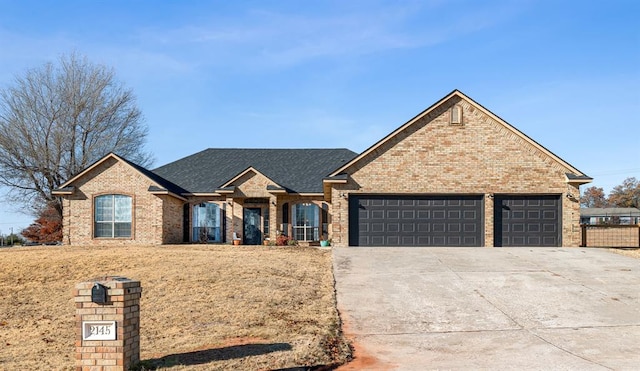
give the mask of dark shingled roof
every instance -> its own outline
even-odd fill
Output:
[[[165,179],[151,171],[123,157],[116,154],[116,155],[131,166],[133,167],[168,191],[179,195],[186,192],[185,189],[182,188],[169,180]],[[157,192],[156,186],[149,190],[156,190]]]
[[[290,192],[301,193],[323,193],[323,179],[336,169],[356,156],[356,153],[347,149],[208,149],[152,170],[157,175],[192,193],[211,193],[247,169],[252,167]]]
[[[578,175],[571,173],[565,173],[568,179],[571,180],[579,180],[590,181],[594,179],[590,177],[585,175]]]

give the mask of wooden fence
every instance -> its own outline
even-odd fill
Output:
[[[640,225],[588,225],[581,225],[582,233],[582,242],[581,246],[586,247],[640,247]]]

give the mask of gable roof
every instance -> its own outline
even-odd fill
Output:
[[[217,189],[224,187],[250,168],[262,174],[290,192],[297,193],[323,193],[323,180],[331,171],[352,159],[357,153],[347,149],[216,149],[210,148],[152,170],[153,173],[175,184],[191,193],[213,193]]]
[[[259,175],[263,176],[275,184],[271,185],[268,185],[268,188],[275,189],[279,189],[283,188],[281,187],[274,181],[268,177],[263,174],[252,166],[250,166],[250,167],[239,173],[231,179],[224,183],[219,189],[224,189],[231,188],[235,187],[233,183],[234,183],[246,174],[252,172]]]
[[[520,137],[564,167],[568,170],[567,179],[570,182],[583,183],[589,183],[592,179],[529,137],[484,107],[456,89],[407,122],[348,162],[338,168],[331,173],[329,177],[336,177],[378,148],[409,127],[433,111],[453,97],[458,97],[464,100],[515,134]]]
[[[176,196],[186,192],[185,190],[173,183],[163,178],[143,167],[123,157],[111,152],[95,162],[68,180],[52,192],[55,194],[68,194],[73,193],[73,188],[72,184],[79,179],[84,176],[93,169],[109,159],[113,159],[124,163],[131,167],[145,176],[152,182],[155,184],[149,186],[149,191],[159,193],[167,192]]]

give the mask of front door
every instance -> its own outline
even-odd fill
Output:
[[[262,232],[260,228],[261,226],[261,208],[244,208],[244,239],[243,243],[247,245],[258,245],[262,244]]]

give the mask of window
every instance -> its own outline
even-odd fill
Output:
[[[324,202],[322,205],[322,212],[321,216],[322,220],[322,238],[323,240],[328,239],[328,205]]]
[[[220,207],[214,203],[206,202],[194,205],[193,212],[193,233],[192,238],[194,242],[221,242],[220,223]]]
[[[95,210],[94,211],[94,236],[97,238],[126,238],[132,236],[132,197],[124,195],[110,194],[112,195],[104,195],[96,197],[94,201]]]
[[[290,235],[289,234],[289,203],[284,203],[282,206],[282,222],[281,233],[286,236]]]
[[[319,206],[310,203],[294,204],[293,211],[293,218],[292,222],[293,226],[293,239],[301,241],[319,241],[319,226],[320,222],[319,211]]]
[[[264,210],[263,223],[263,233],[265,237],[268,237],[269,235],[270,224],[269,223],[270,216],[269,211],[269,207],[266,207]]]
[[[462,107],[457,105],[456,105],[451,108],[450,119],[450,123],[453,125],[462,125]]]

